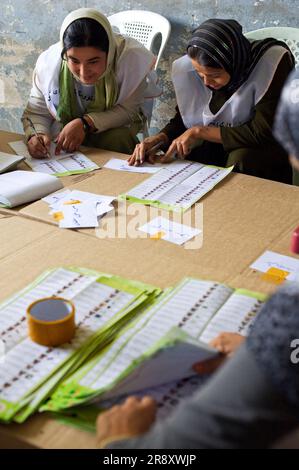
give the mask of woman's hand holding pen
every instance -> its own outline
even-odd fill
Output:
[[[138,166],[143,163],[147,160],[152,164],[154,164],[156,159],[155,156],[156,153],[163,144],[168,144],[168,139],[167,135],[163,133],[158,134],[153,136],[147,137],[144,141],[139,144],[137,144],[132,155],[127,160],[130,165]]]
[[[50,149],[51,139],[49,135],[45,134],[39,134],[37,135],[32,135],[29,140],[27,144],[30,155],[34,158],[40,159],[47,158],[49,154]]]

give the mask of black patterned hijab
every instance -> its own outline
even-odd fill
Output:
[[[228,92],[233,92],[245,82],[249,75],[265,52],[271,47],[277,45],[284,47],[289,53],[294,64],[294,59],[288,46],[283,42],[273,38],[269,38],[262,40],[256,40],[251,42],[242,34],[242,27],[237,21],[229,19],[209,19],[201,24],[193,33],[193,35],[187,46],[187,52],[189,47],[194,46],[205,53],[217,64],[228,72],[231,77],[229,84],[225,88]]]

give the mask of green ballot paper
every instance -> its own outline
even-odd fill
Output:
[[[246,335],[265,299],[264,295],[242,290],[236,290],[220,283],[190,278],[183,279],[177,286],[162,291],[156,287],[116,276],[80,268],[59,268],[44,273],[30,285],[0,305],[0,332],[5,341],[6,351],[0,366],[0,421],[5,422],[15,421],[22,423],[35,411],[50,411],[62,414],[73,407],[85,405],[97,400],[107,401],[133,392],[158,386],[192,376],[192,363],[215,356],[217,352],[207,344],[222,331],[238,332]],[[75,305],[76,334],[71,341],[58,347],[47,347],[35,343],[27,336],[26,312],[27,306],[39,298],[59,296],[69,300]]]
[[[167,210],[178,212],[184,212],[208,192],[211,190],[231,172],[234,167],[224,168],[184,160],[177,160],[171,163],[126,193],[120,195],[120,198],[127,199],[132,202],[147,204]]]

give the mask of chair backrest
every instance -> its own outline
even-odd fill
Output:
[[[114,30],[118,30],[120,33],[136,39],[148,49],[152,51],[155,39],[160,33],[162,37],[161,44],[157,56],[155,67],[156,69],[170,34],[171,26],[168,20],[161,15],[153,12],[141,10],[130,10],[116,13],[108,17],[108,19]]]
[[[299,28],[287,27],[268,27],[245,33],[245,36],[249,39],[262,39],[270,37],[286,42],[293,54],[295,58],[296,63],[296,67],[299,67]]]

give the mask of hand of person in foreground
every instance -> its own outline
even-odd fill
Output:
[[[97,429],[97,438],[98,446],[101,448],[105,447],[108,443],[113,441],[135,437],[148,431],[154,422],[156,417],[157,406],[155,401],[151,397],[147,396],[140,398],[131,396],[121,405],[117,405],[102,413],[98,416],[96,425]]]
[[[200,362],[193,365],[193,369],[199,374],[208,374],[213,372],[229,357],[234,354],[241,345],[245,341],[245,337],[237,333],[225,332],[219,334],[216,338],[212,340],[209,344],[213,347],[218,350],[220,354],[215,358]]]

